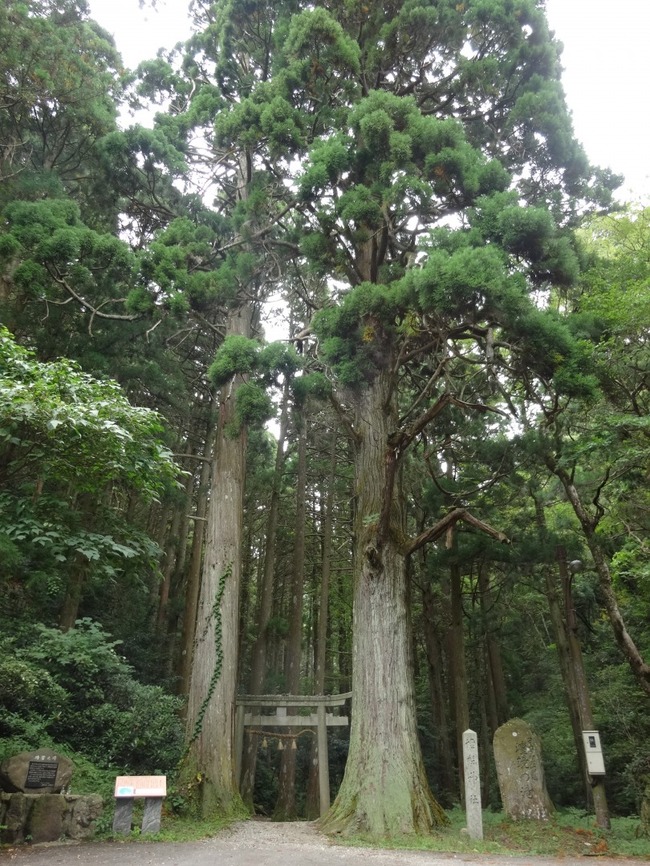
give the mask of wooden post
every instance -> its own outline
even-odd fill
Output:
[[[319,773],[319,783],[320,815],[322,816],[329,810],[330,804],[329,770],[328,755],[327,730],[326,708],[324,704],[318,704],[317,709],[318,724],[317,731],[318,765]]]
[[[238,704],[236,708],[235,723],[235,770],[237,787],[239,788],[241,780],[241,776],[243,761],[244,735],[244,727],[245,705]]]

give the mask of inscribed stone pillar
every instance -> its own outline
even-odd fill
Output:
[[[498,780],[504,811],[513,820],[527,819],[548,820],[554,808],[547,791],[545,783],[540,740],[527,723],[520,719],[512,719],[495,731],[493,746]]]
[[[477,739],[477,733],[469,729],[463,733],[463,749],[464,771],[467,829],[471,839],[483,839],[482,806],[481,802],[480,773]]]

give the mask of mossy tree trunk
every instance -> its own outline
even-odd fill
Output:
[[[404,530],[404,503],[388,439],[398,423],[387,364],[357,397],[356,414],[357,443],[355,469],[356,493],[353,653],[353,703],[349,753],[343,782],[333,805],[321,822],[322,829],[344,835],[365,834],[375,838],[428,833],[446,820],[443,812],[432,796],[426,777],[417,733],[406,565],[401,546]]]

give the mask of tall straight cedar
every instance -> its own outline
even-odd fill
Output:
[[[313,318],[315,348],[355,447],[354,704],[349,754],[343,784],[322,826],[343,833],[363,832],[375,836],[428,832],[445,818],[429,789],[418,742],[411,655],[406,559],[420,547],[442,536],[457,519],[500,538],[499,533],[464,509],[432,517],[432,526],[415,538],[409,537],[400,467],[409,448],[418,438],[436,444],[436,420],[453,407],[468,413],[491,411],[502,398],[503,383],[524,368],[545,377],[561,372],[569,388],[575,367],[574,345],[562,326],[532,303],[531,292],[554,282],[570,283],[578,268],[566,229],[588,200],[607,201],[611,180],[606,172],[593,171],[573,136],[559,81],[559,49],[549,33],[541,4],[526,0],[406,0],[402,2],[338,1],[313,4],[293,16],[275,74],[276,93],[292,106],[307,145],[294,181],[303,265],[331,278],[332,303]]]
[[[578,267],[564,230],[588,200],[608,201],[609,175],[592,171],[572,132],[559,81],[559,50],[549,33],[541,5],[531,0],[394,0],[330,0],[326,2],[269,4],[252,0],[231,0],[213,5],[194,4],[200,30],[184,63],[188,109],[167,119],[170,135],[203,124],[206,135],[191,144],[197,154],[207,145],[210,155],[204,166],[218,184],[227,181],[228,161],[245,158],[247,183],[236,190],[239,201],[221,208],[232,221],[234,240],[221,251],[236,283],[251,265],[254,251],[273,273],[283,266],[280,250],[331,281],[331,304],[314,317],[314,352],[331,383],[332,394],[355,447],[354,709],[349,757],[341,790],[324,824],[332,829],[381,835],[428,832],[445,817],[429,791],[418,742],[410,650],[407,557],[461,519],[499,535],[463,508],[441,517],[416,538],[409,538],[400,467],[410,445],[423,436],[435,442],[435,420],[453,406],[465,412],[488,411],[501,396],[505,379],[525,368],[547,377],[561,370],[569,382],[576,363],[569,334],[530,301],[531,291],[552,281],[571,282]],[[194,754],[198,771],[206,774],[227,803],[232,789],[231,758],[218,770],[210,749],[227,752],[235,685],[230,673],[228,690],[212,693]],[[209,633],[218,572],[209,553],[199,636]],[[222,529],[213,522],[208,550],[223,546]],[[232,295],[232,311],[249,299],[250,278],[241,294]],[[210,683],[198,677],[189,702],[201,698]],[[224,738],[210,743],[217,718]],[[236,669],[229,656],[222,671]],[[216,111],[214,128],[204,125]],[[200,717],[202,703],[190,715]]]
[[[244,543],[243,512],[247,440],[247,412],[265,411],[267,401],[247,380],[249,352],[236,349],[244,345],[250,347],[257,331],[259,311],[279,263],[265,255],[264,243],[273,229],[284,191],[282,172],[265,163],[258,138],[246,134],[236,117],[252,91],[267,92],[275,29],[282,18],[283,4],[222,0],[216,3],[193,3],[196,32],[184,47],[179,65],[161,58],[143,66],[143,93],[167,92],[173,106],[168,114],[157,117],[158,129],[185,155],[204,204],[208,199],[208,188],[214,200],[208,205],[219,231],[207,249],[193,244],[189,270],[205,274],[198,291],[185,290],[184,301],[192,312],[201,316],[207,304],[220,309],[223,323],[219,328],[232,349],[226,374],[215,374],[213,381],[219,390],[212,477],[187,710],[188,742],[183,778],[193,787],[198,779],[199,805],[203,815],[236,810],[240,802],[236,779],[233,730],[237,680],[238,625]],[[204,241],[201,211],[192,228]]]

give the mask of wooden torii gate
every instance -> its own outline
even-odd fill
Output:
[[[320,811],[321,817],[329,809],[330,803],[327,727],[334,726],[348,726],[349,722],[347,716],[327,712],[325,708],[343,706],[352,696],[352,691],[344,694],[329,696],[325,695],[307,696],[285,695],[242,695],[237,697],[236,702],[235,738],[237,783],[240,784],[243,753],[245,727],[254,727],[265,731],[271,728],[292,727],[317,729],[317,752],[318,758]],[[287,711],[288,707],[316,710],[307,715],[288,715]],[[272,713],[263,713],[261,708],[272,708],[276,711]]]

